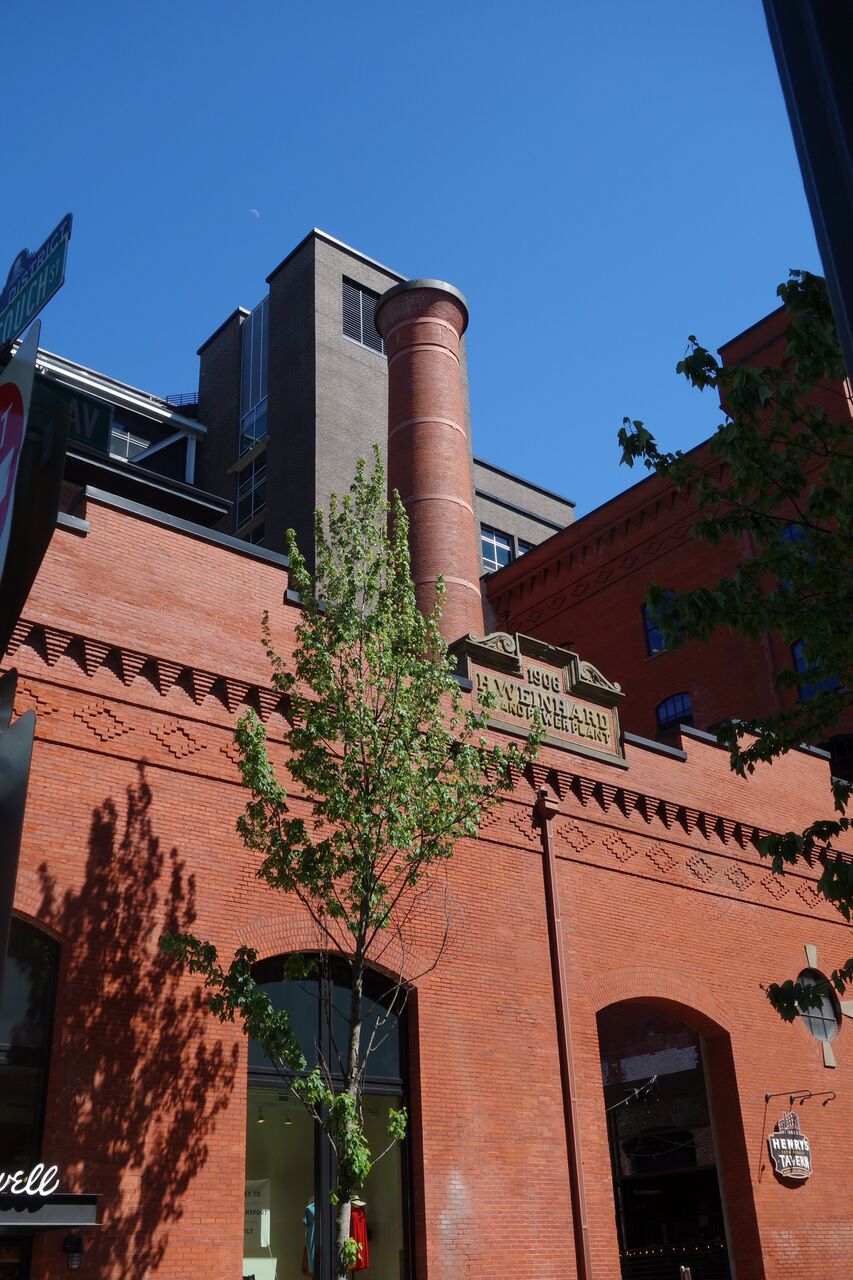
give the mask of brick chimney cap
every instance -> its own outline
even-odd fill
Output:
[[[426,278],[420,278],[401,282],[393,286],[383,293],[377,301],[374,319],[378,329],[378,319],[379,313],[384,304],[394,296],[404,292],[419,289],[428,289],[446,293],[452,297],[461,306],[463,313],[463,323],[461,332],[464,333],[468,325],[469,315],[467,300],[461,291],[450,283],[436,279]]]

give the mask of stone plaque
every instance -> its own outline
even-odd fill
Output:
[[[615,704],[622,695],[619,686],[612,684],[594,668],[572,653],[523,636],[511,636],[498,633],[480,640],[470,637],[454,646],[460,657],[461,673],[471,679],[475,699],[481,703],[485,694],[494,704],[488,708],[489,723],[494,726],[523,732],[530,729],[537,709],[541,715],[546,741],[623,764],[624,759]]]

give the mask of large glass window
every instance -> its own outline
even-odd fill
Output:
[[[513,559],[513,551],[511,538],[509,534],[484,525],[481,528],[481,544],[482,564],[485,572],[492,572],[510,563]]]
[[[27,1167],[37,1161],[40,1144],[43,1102],[49,1056],[58,956],[58,945],[41,931],[13,917],[0,1001],[0,1168]]]
[[[612,1164],[622,1280],[663,1280],[680,1275],[680,1268],[690,1268],[694,1280],[728,1280],[730,1272],[715,1147],[700,1038],[687,1024],[660,1008],[632,1001],[609,1007],[599,1015],[598,1022],[606,1118]]]
[[[827,978],[817,970],[809,969],[799,974],[798,981],[805,988],[821,987],[818,1005],[801,1013],[802,1020],[812,1035],[818,1040],[827,1041],[834,1039],[840,1029],[841,1017],[837,999]]]
[[[0,1170],[29,1169],[39,1160],[59,954],[59,945],[37,928],[13,917],[0,997]],[[30,1241],[26,1239],[0,1236],[0,1276],[5,1280],[16,1280],[29,1274]]]
[[[321,1280],[333,1277],[335,1210],[328,1193],[335,1181],[334,1154],[315,1121],[291,1095],[286,1081],[255,1042],[250,1042],[243,1273],[258,1280],[295,1280],[307,1274]],[[288,1009],[295,1034],[309,1064],[323,1063],[334,1086],[342,1087],[351,991],[346,964],[319,962],[313,975],[298,981],[284,980],[282,958],[258,964],[254,977],[276,1007]],[[404,1104],[404,1050],[401,1015],[393,996],[395,988],[377,975],[370,975],[363,1001],[363,1045],[376,1033],[366,1072],[364,1119],[370,1149],[376,1156],[387,1146],[387,1112]],[[364,1188],[363,1219],[369,1276],[379,1280],[397,1280],[411,1272],[407,1264],[407,1220],[405,1210],[405,1147],[396,1146],[375,1165]]]
[[[240,413],[240,429],[238,449],[238,456],[242,456],[267,435],[268,335],[268,297],[262,300],[244,322],[241,331],[242,353]]]
[[[264,452],[253,459],[237,474],[236,529],[240,529],[265,509],[266,457]]]
[[[834,691],[840,688],[840,682],[837,678],[832,677],[818,681],[813,679],[800,681],[799,692],[801,700],[806,701],[823,691]],[[814,670],[805,653],[805,642],[801,638],[791,646],[792,656],[795,669],[798,673],[807,676]]]
[[[661,611],[653,609],[644,604],[642,609],[648,655],[652,656],[666,651],[667,647],[665,641],[661,624]],[[668,590],[665,594],[665,601],[672,597],[673,592]]]

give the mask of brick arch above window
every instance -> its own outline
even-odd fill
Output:
[[[709,991],[692,977],[689,981],[679,972],[658,967],[644,966],[624,966],[601,973],[587,980],[587,996],[594,1012],[599,1012],[610,1005],[629,1000],[651,1003],[658,1002],[667,1006],[697,1031],[710,1036],[730,1033],[733,1029],[731,1012],[724,1009]]]

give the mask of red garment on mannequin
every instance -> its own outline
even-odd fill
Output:
[[[367,1269],[369,1265],[369,1259],[366,1215],[364,1207],[352,1205],[351,1209],[350,1236],[361,1248],[353,1267],[354,1271]]]

